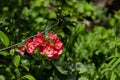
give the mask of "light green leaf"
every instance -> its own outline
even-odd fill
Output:
[[[13,56],[15,52],[15,50],[13,49],[10,50],[10,55],[12,55]]]
[[[0,80],[5,80],[5,77],[2,75],[0,75]]]
[[[111,26],[114,26],[116,21],[116,19],[112,18],[111,18],[109,22]]]
[[[4,32],[0,31],[0,38],[2,42],[5,46],[8,46],[9,44],[9,40],[7,36]]]
[[[21,78],[25,79],[23,78],[30,80],[37,80],[31,75],[26,75]]]
[[[45,21],[44,20],[44,18],[40,17],[39,17],[34,20],[38,23]]]
[[[88,70],[84,67],[78,69],[80,70],[79,73],[82,74],[80,73],[84,73]]]
[[[112,72],[110,79],[111,80],[116,80],[116,76],[114,72]]]
[[[0,55],[5,56],[9,55],[9,53],[5,51],[0,51]]]
[[[49,14],[49,18],[56,18],[56,13],[53,11],[52,10]]]
[[[82,77],[78,78],[78,80],[87,80],[89,79],[85,77]]]
[[[120,58],[118,58],[111,67],[113,70],[118,64],[119,66],[120,60]]]
[[[20,55],[16,55],[13,59],[13,64],[16,66],[14,67],[18,67],[20,62]]]

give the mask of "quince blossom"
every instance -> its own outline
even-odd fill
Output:
[[[26,41],[25,48],[28,53],[32,55],[35,49],[35,43],[34,45],[33,40],[30,39]]]
[[[44,38],[42,33],[38,33],[37,35],[33,40],[33,41],[35,45],[36,46],[41,45],[45,42],[46,42],[45,38]]]
[[[20,47],[19,47],[17,51],[21,54],[23,55],[25,51],[25,46],[24,45]]]
[[[51,40],[55,40],[54,41],[58,39],[58,36],[56,34],[50,33],[49,32],[48,36]]]
[[[20,47],[19,49],[18,47],[18,52],[20,52],[20,54],[24,54],[24,53],[26,49],[26,52],[32,55],[34,54],[34,50],[37,48],[39,51],[39,53],[45,53],[46,57],[50,60],[54,59],[58,59],[58,57],[62,54],[62,50],[63,42],[60,40],[59,39],[57,35],[52,33],[49,33],[48,36],[49,39],[53,41],[47,41],[44,37],[42,33],[38,33],[35,38],[27,40],[26,41],[25,45]]]

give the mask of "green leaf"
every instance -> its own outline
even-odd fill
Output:
[[[11,71],[10,67],[6,67],[5,70],[6,71],[9,73],[11,73]]]
[[[81,5],[76,5],[81,7],[78,7],[78,12],[82,13],[86,10],[83,8],[85,8],[84,4],[79,4]]]
[[[60,66],[56,66],[57,70],[62,74],[67,74],[68,72],[69,71],[62,69],[64,68]]]
[[[0,80],[5,80],[5,77],[2,75],[0,75]]]
[[[115,21],[117,21],[113,18],[111,18],[109,22],[111,26],[114,26],[115,25]]]
[[[10,55],[12,55],[13,56],[15,52],[15,50],[13,49],[10,50]]]
[[[67,75],[68,73],[68,68],[67,70],[68,66],[66,63],[58,62],[54,64],[56,65],[55,66],[58,71],[62,74],[63,74]]]
[[[9,53],[5,51],[0,51],[0,55],[5,56],[9,55]]]
[[[111,68],[106,68],[102,70],[101,69],[101,74],[103,74],[109,71],[113,71],[112,70]]]
[[[39,17],[34,20],[38,23],[45,21],[44,20],[44,18],[40,17]]]
[[[80,75],[81,74],[87,72],[87,69],[84,67],[80,68],[78,68],[79,70]]]
[[[120,61],[120,57],[119,59],[115,61],[113,65],[110,67],[113,69],[118,66],[116,65],[119,65]]]
[[[30,80],[37,80],[31,75],[26,75],[21,78],[25,79],[23,78]]]
[[[27,71],[29,71],[29,67],[28,67],[25,65],[21,64],[21,68],[22,67]]]
[[[3,44],[7,47],[9,44],[9,40],[7,36],[4,32],[0,31],[0,38]]]
[[[14,67],[18,67],[20,62],[20,55],[16,55],[13,59],[13,64],[16,66]]]
[[[52,10],[49,14],[49,18],[56,18],[56,13],[53,11]]]
[[[17,67],[15,70],[16,77],[19,78],[21,74],[19,69]]]
[[[89,79],[85,77],[82,77],[78,78],[78,80],[87,80]]]
[[[112,72],[110,79],[111,80],[116,80],[116,76],[114,72]]]
[[[80,74],[84,73],[88,71],[86,67],[82,64],[80,63],[76,63],[76,70],[79,71],[79,75]]]

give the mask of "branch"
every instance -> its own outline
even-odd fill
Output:
[[[0,51],[3,51],[14,47],[18,45],[23,43],[24,42],[21,42],[17,43],[8,47],[0,49]],[[51,30],[51,29],[59,24],[59,22],[56,23],[42,32],[43,34],[48,31]],[[25,39],[25,41],[29,39],[34,38],[36,35],[37,34],[33,35]]]

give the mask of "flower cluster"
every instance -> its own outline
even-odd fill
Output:
[[[56,59],[60,56],[58,55],[61,55],[62,51],[63,42],[59,39],[57,35],[52,33],[49,33],[48,36],[49,39],[47,40],[45,39],[42,33],[38,33],[35,38],[27,40],[26,39],[26,43],[22,46],[18,48],[18,52],[20,52],[20,54],[24,54],[25,50],[28,54],[33,55],[36,48],[38,49],[40,54],[45,54],[48,59],[53,60],[51,59]],[[48,41],[49,40],[51,41]]]

